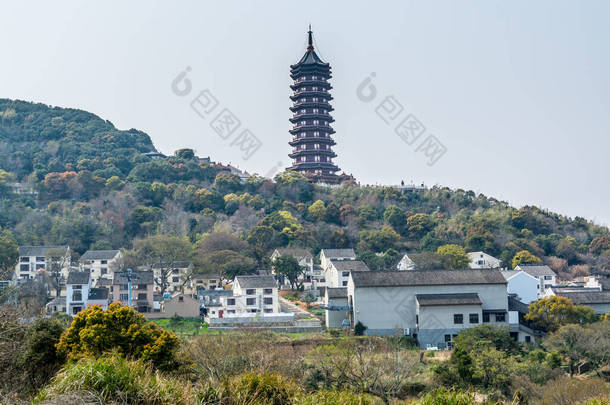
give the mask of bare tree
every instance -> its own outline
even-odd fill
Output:
[[[45,272],[50,281],[52,287],[55,289],[56,297],[60,297],[63,284],[65,283],[64,276],[64,269],[70,265],[70,258],[65,249],[58,248],[56,249],[50,249],[46,254],[46,263]]]

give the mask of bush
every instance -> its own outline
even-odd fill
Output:
[[[551,381],[544,386],[542,390],[542,399],[539,405],[570,405],[575,404],[596,398],[610,398],[610,385],[602,380],[597,378],[584,379],[584,380],[573,378],[565,377]]]
[[[82,357],[94,357],[115,350],[120,354],[133,359],[139,359],[152,362],[156,367],[169,368],[176,364],[175,353],[179,345],[179,340],[174,333],[162,329],[152,322],[147,321],[143,316],[130,307],[122,306],[118,303],[112,303],[105,312],[98,306],[93,306],[88,308],[76,315],[69,329],[63,333],[57,346],[58,354],[67,356],[68,360],[76,360]]]
[[[354,327],[354,332],[356,336],[360,336],[364,335],[364,333],[368,328],[363,324],[359,321],[358,321]]]
[[[293,381],[276,373],[264,373],[251,372],[233,377],[224,383],[218,395],[218,401],[224,405],[285,405],[293,403],[295,398],[300,394],[300,390]]]
[[[83,392],[93,393],[101,402],[131,403],[149,405],[157,405],[188,404],[193,403],[191,394],[189,389],[184,387],[184,382],[164,377],[158,372],[153,372],[150,367],[141,361],[129,361],[115,353],[109,356],[104,356],[96,359],[84,358],[75,363],[69,365],[59,372],[52,383],[40,392],[36,399],[38,403],[42,401],[55,398],[61,395]]]
[[[468,392],[458,391],[442,387],[427,393],[417,405],[474,405],[475,403],[474,395]]]
[[[298,402],[299,405],[371,405],[378,402],[373,396],[362,394],[358,394],[348,391],[333,391],[321,390],[307,396]]]

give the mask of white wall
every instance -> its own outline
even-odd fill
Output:
[[[538,299],[538,287],[539,283],[537,279],[522,271],[513,276],[508,280],[507,291],[512,294],[517,294],[520,301],[526,304],[528,304]]]

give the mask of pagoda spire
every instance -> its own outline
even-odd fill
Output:
[[[309,24],[308,39],[308,45],[307,50],[311,51],[312,50],[314,49],[313,45],[312,32],[311,28],[311,24]]]

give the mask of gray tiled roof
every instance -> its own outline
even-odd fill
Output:
[[[88,299],[91,300],[101,300],[108,299],[109,292],[107,288],[91,288],[89,292]]]
[[[66,284],[69,284],[84,285],[89,283],[90,274],[89,272],[71,271],[68,275],[67,279]]]
[[[416,298],[420,306],[432,306],[455,305],[481,305],[482,303],[477,293],[454,293],[452,294],[417,294]]]
[[[132,284],[153,284],[154,280],[153,272],[149,270],[140,270],[138,271],[132,271]],[[127,271],[124,272],[115,272],[114,275],[113,284],[128,284]]]
[[[277,287],[277,282],[273,276],[265,275],[262,276],[258,275],[252,275],[248,276],[237,276],[235,279],[239,284],[241,288],[270,288]]]
[[[505,278],[507,280],[521,271],[519,270],[502,270],[501,272],[502,274]]]
[[[346,287],[340,288],[342,287],[336,288],[326,287],[326,293],[328,296],[328,298],[347,298],[347,289]]]
[[[535,277],[546,276],[556,276],[556,274],[549,266],[545,265],[531,265],[521,264],[514,269],[519,269]]]
[[[339,271],[368,271],[370,270],[366,264],[362,261],[358,260],[331,260],[332,265]]]
[[[578,305],[597,304],[610,304],[610,291],[599,291],[577,292],[566,292],[558,291],[554,290],[556,295],[568,298]]]
[[[356,256],[355,251],[351,248],[347,249],[322,249],[322,251],[327,259],[349,257],[355,258]]]
[[[313,257],[311,253],[307,250],[303,248],[278,248],[276,249],[280,255],[289,255],[298,258],[311,258]]]
[[[80,260],[110,260],[114,258],[120,251],[118,250],[88,250],[81,256]]]
[[[441,285],[458,285],[481,284],[506,284],[506,281],[498,269],[466,269],[464,270],[424,270],[402,271],[384,271],[352,272],[351,276],[356,287],[383,287],[406,286]]]
[[[48,252],[48,251],[57,249],[66,250],[68,249],[68,246],[19,246],[19,256],[40,256],[44,257]]]

